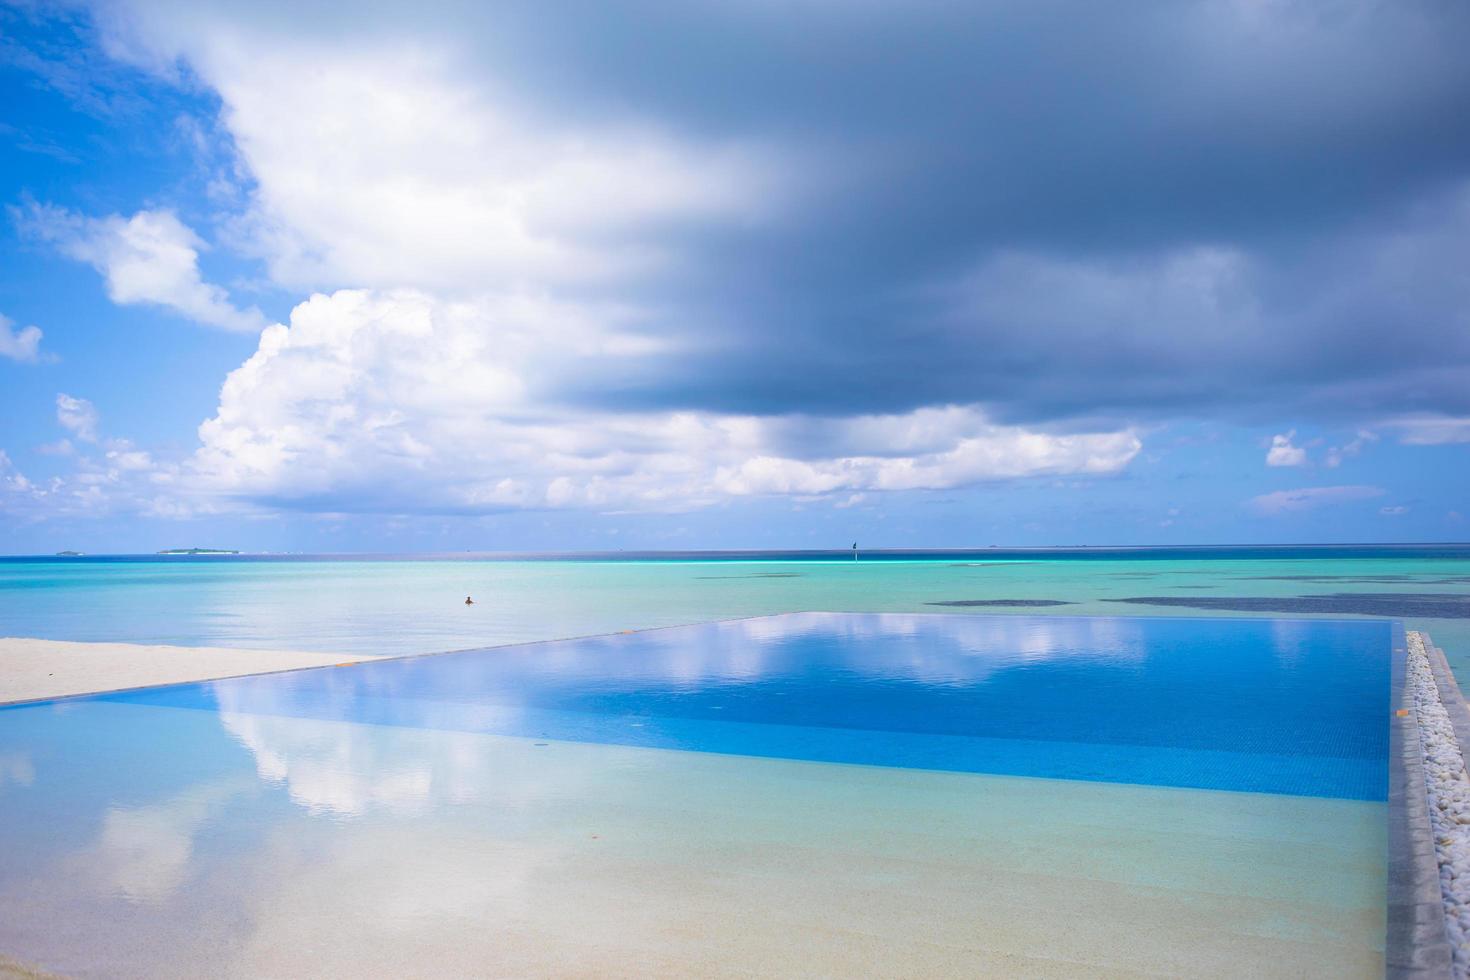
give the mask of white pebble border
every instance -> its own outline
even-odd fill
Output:
[[[1406,636],[1408,649],[1407,676],[1416,711],[1420,740],[1424,756],[1427,794],[1445,910],[1446,928],[1453,953],[1453,974],[1461,979],[1470,976],[1470,778],[1448,714],[1441,701],[1421,635],[1411,631]]]

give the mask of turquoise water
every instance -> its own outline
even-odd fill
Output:
[[[795,611],[972,612],[1069,615],[1390,617],[1429,631],[1457,671],[1470,671],[1470,548],[1441,547],[1107,552],[977,553],[893,561],[777,558],[589,561],[156,559],[137,561],[0,560],[0,633],[50,638],[290,649],[364,655],[430,652]],[[1248,610],[1109,601],[1159,598],[1173,603],[1265,599],[1276,608]],[[931,602],[1059,601],[1055,606],[931,606]]]
[[[904,561],[725,560],[557,561],[178,560],[0,563],[0,633],[384,655],[612,633],[592,640],[336,667],[0,709],[0,953],[65,975],[114,977],[451,975],[1382,976],[1386,893],[1383,785],[1386,608],[1458,612],[1466,557],[1428,554],[1167,556],[935,556]],[[1319,600],[1335,612],[1208,619],[1183,606],[1109,601],[1196,595],[1291,604]],[[619,631],[805,609],[856,610],[855,617],[801,615],[625,635]],[[1457,657],[1460,617],[1418,619]],[[1360,597],[1376,618],[1342,611],[1344,593]],[[1064,605],[931,605],[1023,601]]]

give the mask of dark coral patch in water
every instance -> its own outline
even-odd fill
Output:
[[[1470,595],[1450,593],[1338,593],[1289,597],[1176,597],[1152,596],[1106,599],[1102,601],[1147,605],[1179,607],[1207,610],[1334,614],[1347,614],[1388,617],[1470,619]]]
[[[1282,581],[1305,582],[1324,584],[1395,584],[1410,583],[1422,585],[1433,584],[1470,584],[1470,576],[1452,576],[1429,578],[1408,574],[1344,575],[1303,574],[1299,575],[1253,576],[1242,577],[1238,580],[1255,581]]]
[[[743,575],[715,575],[695,576],[696,579],[705,580],[759,579],[773,579],[802,577],[802,573],[785,573],[762,572]]]
[[[1044,607],[1076,604],[1072,601],[1048,599],[968,599],[962,600],[930,601],[925,605],[957,607]]]

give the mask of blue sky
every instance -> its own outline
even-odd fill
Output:
[[[288,551],[456,550],[1021,545],[1466,540],[1470,533],[1470,129],[1460,121],[1470,96],[1470,10],[1439,3],[1019,3],[626,3],[550,5],[258,3],[0,4],[0,553],[138,551],[193,545]]]

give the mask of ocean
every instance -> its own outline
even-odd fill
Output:
[[[1407,628],[1429,631],[1457,671],[1470,671],[1470,545],[1076,549],[867,552],[657,553],[544,556],[452,555],[396,556],[131,556],[0,558],[0,633],[13,636],[390,655],[452,650],[799,611],[888,612],[980,612],[998,614],[1112,616],[1249,616],[1401,619]]]

